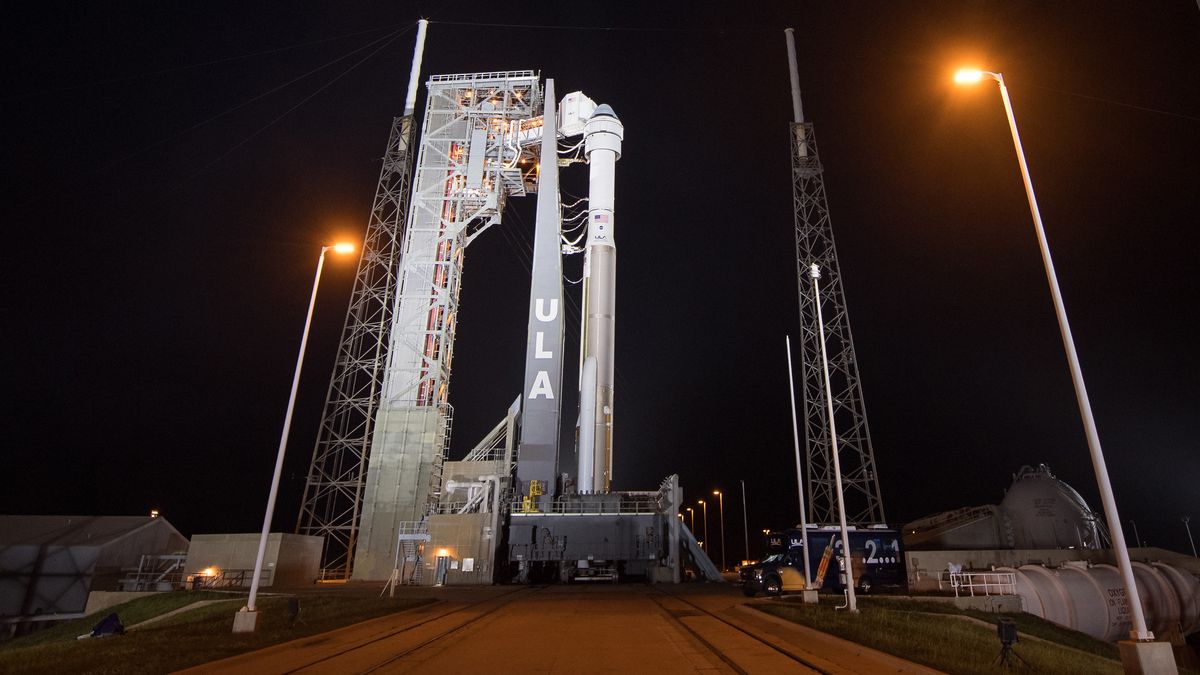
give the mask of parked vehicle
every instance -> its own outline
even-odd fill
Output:
[[[742,567],[740,577],[743,593],[750,597],[762,591],[769,595],[806,590],[804,563],[807,556],[812,589],[842,591],[845,586],[845,559],[842,554],[841,529],[833,526],[808,526],[809,550],[806,554],[801,529],[791,529],[766,534],[767,556],[756,564]],[[906,581],[899,531],[885,526],[870,526],[862,529],[849,529],[850,561],[856,587],[860,593],[868,593],[878,587],[901,587]]]

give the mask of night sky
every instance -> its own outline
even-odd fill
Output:
[[[603,13],[597,3],[499,4],[363,2],[245,8],[242,3],[93,3],[7,7],[4,23],[4,317],[4,465],[0,513],[143,514],[156,507],[186,534],[259,529],[319,247],[342,237],[362,238],[392,117],[401,114],[417,17],[431,18],[423,75],[529,68],[614,107],[627,129],[617,188],[618,296],[615,488],[651,489],[677,471],[690,501],[725,488],[731,556],[741,548],[739,478],[748,484],[750,528],[784,527],[798,520],[783,336],[798,333],[788,138],[790,107],[783,28],[796,27],[805,112],[816,129],[885,504],[894,524],[960,506],[997,503],[1020,465],[1045,462],[1100,511],[1092,468],[997,87],[956,88],[950,75],[964,63],[1005,73],[1122,514],[1150,544],[1186,550],[1185,513],[1200,519],[1200,321],[1200,217],[1200,11],[1192,0],[1153,3],[895,2],[692,4]],[[452,456],[459,456],[497,422],[521,388],[534,200],[529,197],[467,250],[451,400],[456,413]],[[353,277],[353,262],[330,257],[326,265],[274,530],[292,530]],[[564,201],[586,193],[586,167],[564,170]],[[564,427],[575,422],[574,400],[566,401]]]

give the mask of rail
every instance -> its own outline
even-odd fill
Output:
[[[212,574],[196,573],[193,577],[193,588],[197,590],[203,589],[226,588],[249,588],[254,574],[254,569],[221,569]],[[260,576],[260,586],[270,586],[273,582],[273,569],[263,569]]]
[[[654,514],[661,511],[655,499],[639,498],[631,498],[623,494],[618,498],[614,498],[610,495],[598,496],[594,499],[589,499],[587,495],[567,501],[556,501],[551,503],[547,509],[535,511],[525,511],[523,501],[519,498],[509,503],[512,516],[535,515],[625,515]]]
[[[428,82],[467,82],[485,80],[497,80],[528,79],[537,77],[533,70],[518,70],[516,71],[499,71],[476,73],[469,73],[436,75],[430,76]]]
[[[944,571],[939,574],[938,583],[940,591],[947,585],[953,589],[956,597],[961,597],[961,593],[967,593],[971,598],[978,595],[989,596],[1011,596],[1016,594],[1015,574],[1011,572],[979,571],[964,571],[956,572]]]

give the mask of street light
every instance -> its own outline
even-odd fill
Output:
[[[1131,638],[1139,642],[1152,642],[1154,637],[1147,627],[1108,473],[1063,301],[1022,146],[1009,96],[1002,74],[976,69],[964,69],[955,74],[955,81],[960,84],[979,83],[986,75],[997,82],[1009,125],[1058,321],[1095,474],[1106,519],[1111,529],[1113,546],[1132,612],[1133,628]]]
[[[326,254],[330,249],[341,254],[352,253],[355,249],[353,244],[340,243],[321,247],[295,368],[268,499],[247,604],[235,616],[233,632],[252,632],[256,629],[257,615],[256,602],[268,538],[279,485],[284,458],[290,432],[297,392],[319,284]]]
[[[726,552],[724,529],[723,502],[723,493],[719,490],[714,490],[712,495],[718,496],[719,500],[720,533],[721,537],[721,549],[722,571],[727,570],[726,559]]]
[[[832,397],[821,298],[818,281],[820,277],[820,269],[818,263],[809,265],[818,324],[822,365],[830,440],[830,454],[832,458],[837,496],[845,578],[846,607],[851,614],[859,613],[857,606],[852,565],[852,559],[845,508],[845,501],[840,466],[838,440],[833,399]],[[809,551],[806,540],[804,555],[806,567],[806,589],[809,588],[808,577],[808,567]],[[802,520],[802,526],[807,533],[807,526]]]
[[[744,479],[740,480],[743,498],[743,521],[745,545],[745,556],[744,560],[750,560],[748,540],[748,529],[747,504],[745,483]]]
[[[708,542],[707,527],[707,505],[704,499],[699,500],[697,504],[703,507],[703,526],[704,540]],[[707,553],[709,550],[706,544],[702,549]]]
[[[1197,551],[1196,547],[1190,528],[1190,516],[1183,516],[1181,519],[1184,524],[1188,534],[1189,540],[1193,553],[1193,557],[1197,557]]]
[[[1137,528],[1136,523],[1133,519],[1130,519],[1129,522],[1134,531],[1135,541],[1138,547],[1142,547],[1143,545]]]
[[[689,528],[692,532],[694,537],[695,533],[694,522],[694,512],[693,508],[689,507],[685,507],[687,512],[688,512],[690,521]]]

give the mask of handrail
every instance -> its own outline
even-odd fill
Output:
[[[428,82],[450,82],[484,80],[495,80],[516,79],[535,78],[536,76],[533,70],[519,70],[515,71],[497,71],[478,73],[467,73],[436,75],[430,76]]]
[[[943,583],[947,583],[955,592],[955,597],[960,597],[960,593],[964,590],[973,598],[977,595],[976,590],[980,589],[980,594],[984,596],[1008,596],[1017,595],[1015,573],[1009,572],[981,571],[962,571],[958,572],[940,571],[938,579],[939,590],[943,588]]]

